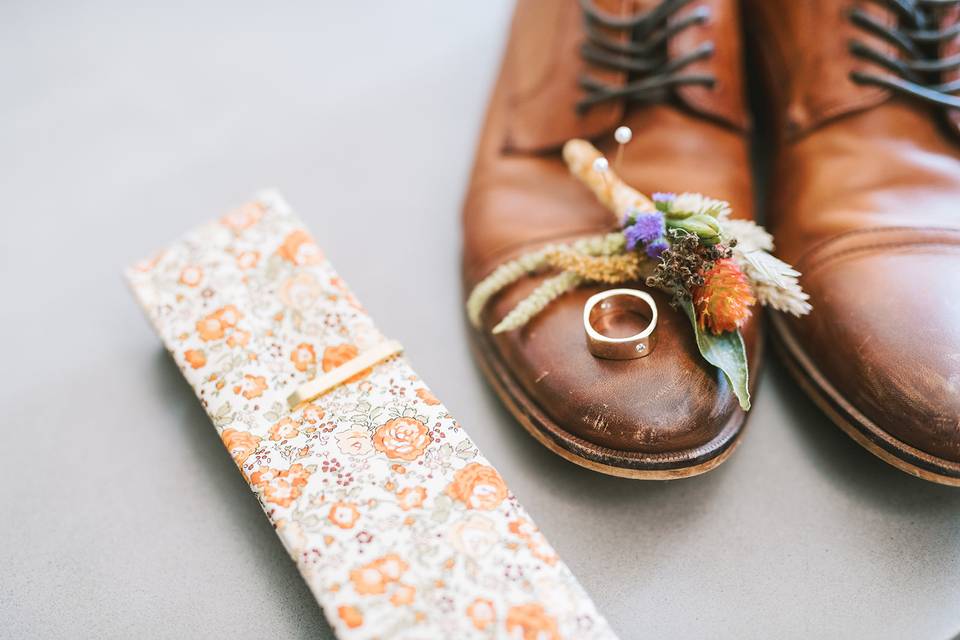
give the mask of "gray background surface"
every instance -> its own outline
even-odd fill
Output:
[[[156,10],[120,1],[54,3],[0,2],[0,377],[0,636],[14,638],[89,637],[330,637],[322,615],[178,371],[166,355],[119,277],[121,268],[268,185],[281,189],[387,334],[403,341],[417,369],[492,459],[622,637],[792,638],[797,637],[949,638],[960,630],[960,491],[915,480],[873,458],[836,429],[799,393],[774,359],[768,362],[744,444],[726,464],[706,476],[668,483],[645,483],[595,475],[551,455],[513,422],[481,378],[468,353],[459,304],[459,213],[475,141],[506,33],[511,4],[506,0],[261,3],[205,2]]]

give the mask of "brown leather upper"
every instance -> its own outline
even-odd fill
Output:
[[[885,46],[849,21],[848,14],[856,5],[892,25],[898,18],[878,3],[830,0],[752,0],[747,3],[750,27],[765,74],[778,148],[769,211],[779,253],[805,273],[802,280],[815,309],[810,316],[789,321],[789,331],[814,364],[821,379],[849,403],[854,417],[926,453],[960,462],[960,307],[956,295],[960,282],[960,145],[947,113],[877,88],[859,85],[850,79],[851,70],[890,73],[849,54],[849,40],[858,39],[879,48]],[[945,45],[947,51],[957,51],[960,39],[954,38]]]
[[[612,159],[616,152],[611,130],[622,123],[632,127],[635,139],[626,147],[619,173],[640,191],[695,191],[730,201],[739,217],[752,217],[752,195],[745,130],[749,121],[744,104],[739,27],[736,0],[703,0],[684,7],[684,13],[706,5],[712,12],[707,24],[683,31],[670,46],[675,50],[713,39],[717,53],[696,67],[717,77],[716,90],[701,87],[681,89],[669,104],[632,105],[617,101],[601,104],[579,117],[573,107],[583,94],[576,81],[586,67],[578,52],[584,37],[582,12],[574,0],[519,0],[503,68],[492,97],[464,210],[464,278],[466,291],[503,262],[541,244],[613,229],[616,220],[567,169],[558,153],[561,144],[572,137],[589,137]],[[705,446],[735,419],[739,407],[722,374],[698,355],[688,318],[670,308],[664,295],[655,293],[661,314],[657,345],[651,355],[638,361],[603,361],[592,356],[585,346],[581,317],[584,300],[598,288],[585,287],[561,297],[523,329],[491,337],[488,330],[540,281],[527,277],[492,301],[485,314],[484,347],[523,393],[564,431],[585,441],[617,451],[668,452]],[[749,352],[755,355],[756,329],[752,322],[746,331]],[[616,15],[627,9],[619,2],[596,2]],[[624,78],[607,73],[607,81],[624,82]],[[641,11],[657,3],[639,2]]]

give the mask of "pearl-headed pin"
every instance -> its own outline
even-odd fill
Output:
[[[618,144],[618,148],[614,165],[616,171],[619,171],[622,160],[624,146],[632,140],[632,130],[626,126],[619,126],[614,133],[614,139]]]

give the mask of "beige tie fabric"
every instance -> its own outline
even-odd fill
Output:
[[[426,639],[496,638],[605,640],[616,637],[584,591],[469,436],[400,355],[389,355],[357,373],[337,368],[357,357],[386,350],[386,341],[297,218],[277,194],[264,192],[253,202],[193,231],[174,245],[128,270],[128,278],[141,305],[210,417],[224,443],[304,577],[339,638]],[[346,380],[310,401],[287,403],[298,390],[312,397],[319,380],[339,380],[350,373]]]

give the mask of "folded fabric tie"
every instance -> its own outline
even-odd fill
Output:
[[[616,637],[587,595],[469,436],[412,370],[397,343],[386,340],[323,255],[301,223],[277,194],[265,192],[256,200],[191,233],[167,249],[128,270],[128,278],[139,301],[199,399],[341,640],[360,638],[519,638],[523,640],[607,639]]]

